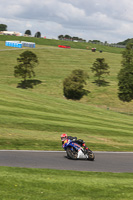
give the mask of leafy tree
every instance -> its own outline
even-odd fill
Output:
[[[7,31],[7,25],[4,24],[0,24],[0,31]]]
[[[118,74],[118,91],[119,89],[118,95],[119,99],[124,102],[130,102],[133,98],[133,43],[127,45],[125,51],[124,50],[122,54],[123,58],[122,63],[122,67]]]
[[[34,37],[41,38],[41,33],[40,32],[36,32]]]
[[[71,37],[70,35],[64,35],[66,36],[62,35],[59,35],[58,38],[60,40],[67,40],[65,39],[70,40],[74,41],[74,40],[86,42],[87,41],[83,39],[75,36]]]
[[[25,33],[27,35],[31,35],[31,31],[30,30],[26,30]]]
[[[126,39],[126,40],[122,42],[119,42],[116,44],[121,45],[128,45],[128,44],[133,42],[133,38],[129,39],[130,38]]]
[[[122,52],[122,58],[123,56],[122,63],[123,68],[124,67],[128,65],[133,64],[133,48],[132,50],[133,46],[133,43],[131,43],[127,45],[125,51]]]
[[[59,39],[63,39],[65,37],[63,35],[59,35],[58,38]]]
[[[67,35],[65,35],[64,38],[69,39],[71,39],[71,36]]]
[[[94,43],[100,43],[100,41],[98,40],[90,40],[87,42]]]
[[[30,78],[35,76],[34,68],[36,65],[37,63],[38,65],[38,59],[36,55],[37,54],[32,53],[34,52],[28,51],[24,51],[26,52],[21,53],[19,58],[17,58],[17,63],[18,63],[14,68],[14,76],[17,77],[22,77],[23,79],[22,85],[24,89],[25,88],[28,87],[27,82],[28,84],[27,79],[28,78]]]
[[[97,85],[100,86],[105,86],[109,83],[108,82],[104,80],[104,76],[105,74],[107,75],[111,72],[107,71],[109,70],[109,67],[107,63],[105,63],[105,59],[103,58],[97,58],[95,62],[94,62],[92,67],[91,68],[92,72],[96,73],[93,75],[98,78],[93,82]]]
[[[80,69],[77,70],[72,71],[72,72],[68,77],[64,79],[63,84],[63,90],[64,96],[68,99],[76,100],[80,100],[83,96],[88,94],[90,92],[84,89],[84,85],[86,85],[86,79],[90,77],[82,70]]]
[[[75,36],[74,36],[73,35],[72,40],[77,40],[78,42],[79,38]]]

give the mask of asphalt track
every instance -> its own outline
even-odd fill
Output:
[[[44,168],[53,169],[68,170],[85,171],[106,172],[118,172],[116,173],[124,172],[128,172],[133,173],[133,152],[94,152],[96,157],[95,161],[79,160],[71,160],[66,158],[66,154],[64,150],[64,152],[52,151],[49,152],[45,151],[35,151],[5,150],[1,150],[0,153],[0,166],[20,167],[29,168]]]

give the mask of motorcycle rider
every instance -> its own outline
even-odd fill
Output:
[[[65,134],[64,132],[61,136],[62,145],[63,145],[65,140],[69,139],[80,145],[82,145],[80,146],[84,148],[84,152],[86,153],[91,150],[86,146],[84,141],[80,139],[77,140],[77,137],[67,136],[66,132]]]

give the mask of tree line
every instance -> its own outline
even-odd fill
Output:
[[[7,25],[5,24],[0,24],[0,31],[7,31]],[[41,31],[40,33],[39,31],[35,33],[34,37],[41,38]],[[24,34],[27,35],[31,36],[31,30],[26,30]]]
[[[74,36],[73,37],[69,35],[59,35],[58,38],[59,40],[63,40],[76,41],[86,42],[87,41],[83,39],[78,37]]]

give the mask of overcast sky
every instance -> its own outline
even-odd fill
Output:
[[[37,31],[40,31],[42,36],[46,36],[48,38],[58,38],[59,35],[67,35],[80,37],[87,40],[99,40],[103,42],[107,41],[110,43],[116,43],[125,40],[129,38],[133,38],[133,0],[37,0],[0,0],[0,24],[6,24],[8,31],[14,31],[21,32],[23,35],[26,30],[31,30],[33,37]]]

